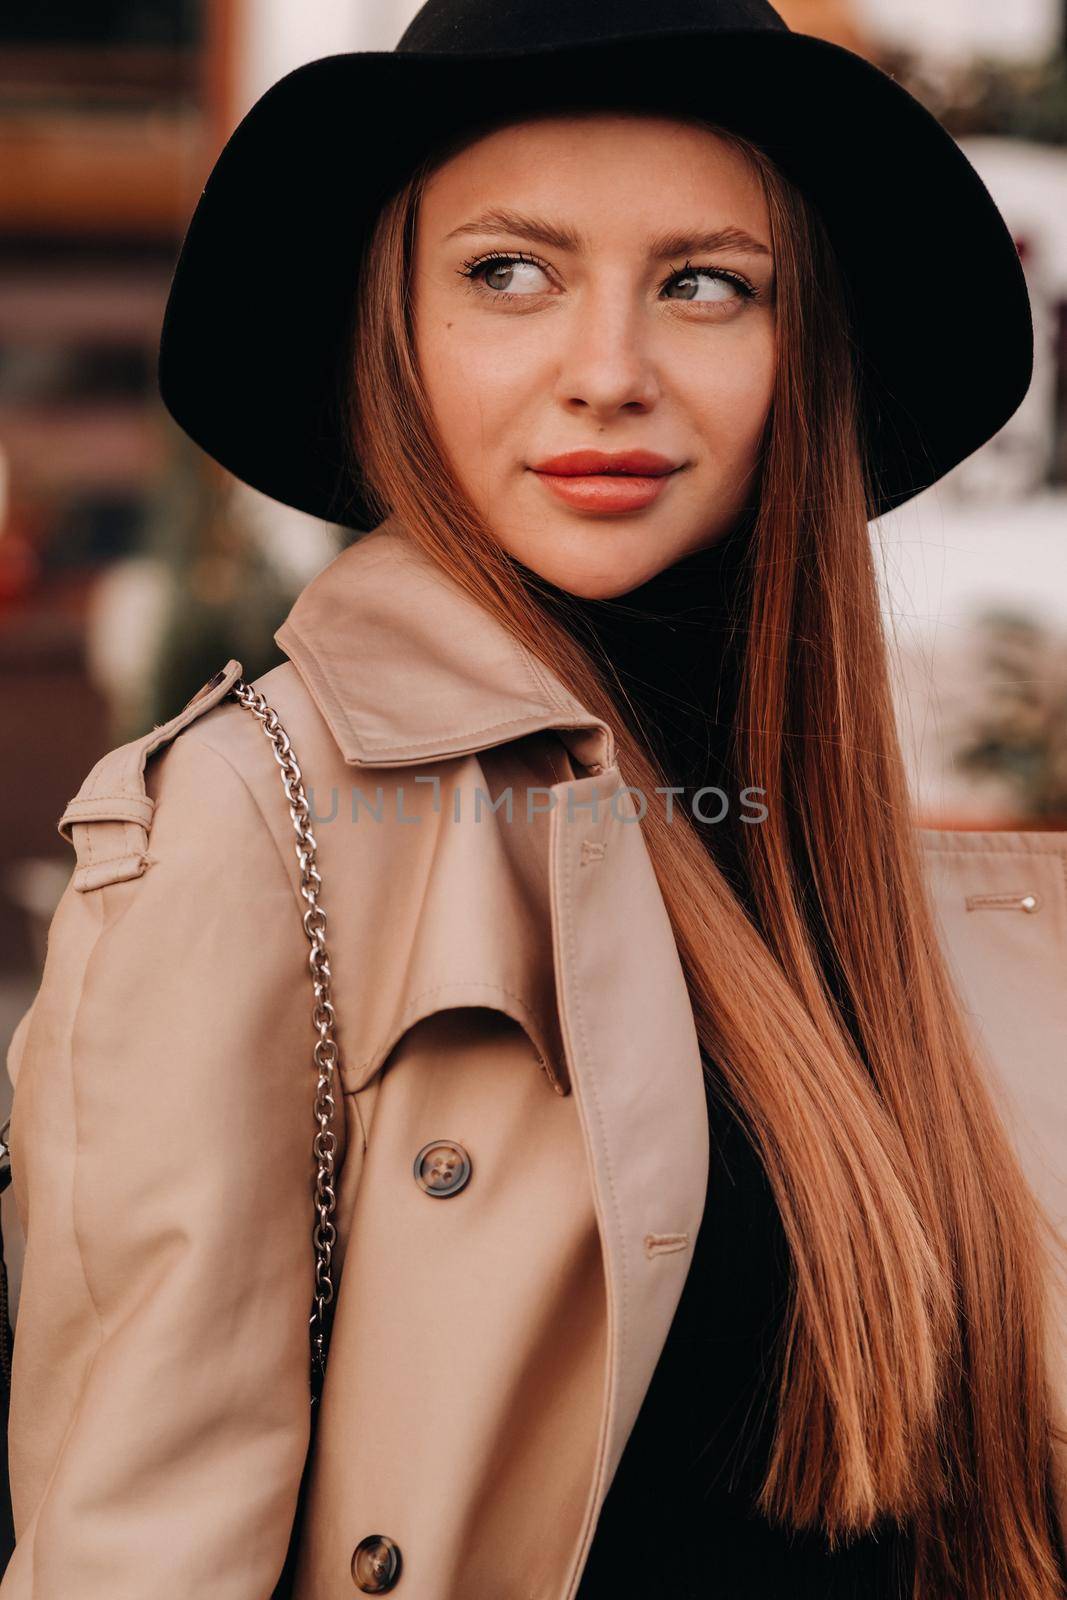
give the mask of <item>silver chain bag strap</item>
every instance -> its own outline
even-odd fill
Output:
[[[315,1289],[309,1322],[312,1404],[320,1398],[326,1363],[334,1288],[331,1268],[336,1236],[333,1218],[336,1202],[334,1186],[337,1141],[333,1126],[339,1052],[335,1036],[331,984],[331,970],[326,947],[326,915],[318,900],[322,881],[317,866],[317,845],[310,826],[310,814],[301,774],[289,738],[271,705],[244,680],[237,679],[229,692],[259,720],[278,762],[296,837],[296,852],[301,871],[300,891],[307,904],[302,923],[310,945],[309,962],[314,990],[313,1025],[317,1035],[312,1054],[316,1077],[312,1154],[316,1165],[315,1218],[312,1234],[315,1257]]]
[[[296,836],[296,852],[301,871],[300,891],[307,904],[302,923],[310,945],[309,963],[314,987],[313,1025],[317,1036],[312,1054],[316,1075],[312,1153],[316,1168],[312,1238],[315,1255],[315,1286],[309,1323],[312,1432],[325,1373],[334,1290],[332,1264],[336,1235],[333,1217],[336,1201],[334,1186],[337,1141],[333,1126],[339,1053],[334,1031],[330,965],[326,945],[326,915],[318,900],[322,882],[317,867],[317,850],[302,775],[286,733],[272,707],[247,682],[238,678],[228,691],[260,721],[279,766]],[[3,1241],[0,1236],[0,1401],[6,1413],[10,1382],[11,1332],[7,1311],[6,1274],[3,1270]],[[293,1600],[300,1515],[298,1509],[284,1568],[270,1600]],[[0,1509],[0,1555],[6,1559],[15,1545],[8,1498]],[[0,1129],[0,1192],[10,1181],[7,1120]],[[307,1479],[307,1465],[299,1494],[302,1501]]]

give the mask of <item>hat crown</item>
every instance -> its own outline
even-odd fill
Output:
[[[817,207],[849,289],[873,514],[883,514],[935,482],[1003,426],[1026,393],[1032,370],[1033,335],[1025,278],[1009,228],[958,143],[904,87],[860,55],[786,24],[768,0],[426,0],[394,50],[346,52],[302,64],[269,88],[234,129],[203,187],[175,268],[160,337],[158,380],[163,403],[190,438],[238,477],[282,503],[359,530],[376,525],[382,512],[342,403],[352,383],[347,351],[359,272],[383,206],[428,159],[483,130],[546,112],[624,106],[710,121],[750,138]],[[953,286],[947,295],[902,295],[897,260],[885,247],[887,228],[922,238],[930,277]],[[404,107],[382,139],[381,103]],[[960,259],[982,260],[982,273],[959,276]]]
[[[767,0],[657,0],[653,7],[645,0],[569,0],[488,0],[426,0],[399,40],[395,51],[452,54],[493,53],[568,46],[655,34],[775,29],[789,31],[784,20]]]

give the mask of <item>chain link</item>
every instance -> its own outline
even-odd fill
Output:
[[[314,1223],[312,1236],[315,1253],[315,1288],[309,1324],[313,1399],[318,1399],[325,1371],[334,1288],[331,1268],[336,1237],[333,1218],[336,1202],[334,1184],[337,1141],[333,1126],[339,1052],[334,1033],[334,1011],[331,992],[331,970],[325,944],[327,917],[318,900],[322,882],[317,867],[317,845],[310,826],[310,815],[301,773],[287,735],[271,705],[244,680],[237,679],[229,692],[259,720],[278,761],[296,835],[296,852],[301,871],[301,893],[308,904],[302,922],[310,944],[309,961],[314,990],[313,1025],[317,1035],[313,1052],[316,1081],[312,1151],[316,1166]]]

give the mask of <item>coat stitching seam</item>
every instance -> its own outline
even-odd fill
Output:
[[[476,727],[464,726],[434,735],[432,740],[424,739],[400,743],[393,740],[371,740],[361,736],[361,743],[364,750],[374,752],[389,749],[400,751],[414,751],[428,744],[435,744],[438,739],[446,740],[468,738],[499,729],[509,728],[528,721],[530,717],[552,712],[556,708],[550,705],[533,708],[524,715],[495,721]],[[445,755],[464,753],[460,752],[443,751]]]
[[[956,855],[973,859],[977,857],[990,855],[1000,857],[1009,856],[1019,861],[1024,861],[1031,856],[1053,856],[1060,857],[1067,871],[1067,840],[1063,846],[1052,843],[1036,845],[1028,845],[1024,848],[1006,845],[1002,846],[990,845],[979,848],[972,846],[954,846],[924,845],[920,842],[919,849],[934,857],[945,855]],[[1024,829],[1023,836],[1028,837]]]
[[[462,726],[445,732],[435,729],[433,738],[402,742],[391,739],[373,739],[366,737],[346,707],[338,689],[336,680],[328,664],[322,657],[315,655],[314,659],[328,689],[332,703],[361,748],[368,753],[381,752],[386,750],[405,751],[416,751],[428,744],[443,739],[469,738],[500,728],[508,728],[528,720],[530,716],[544,715],[562,709],[549,701],[541,705],[535,705],[523,716],[496,721],[477,727]],[[293,635],[308,649],[300,630],[290,623]],[[440,752],[446,755],[457,752]]]
[[[594,1073],[589,1080],[600,1129],[605,1170],[620,1243],[620,1280],[622,1291],[622,1313],[620,1319],[617,1357],[619,1366],[624,1365],[628,1335],[627,1319],[628,1303],[628,1279],[625,1232],[619,1207],[614,1174],[607,1142],[604,1138],[604,1117]],[[564,895],[567,912],[568,937],[573,930],[572,871],[572,853],[567,849],[564,853]],[[579,986],[575,984],[573,992],[575,1013],[583,1049],[588,1060],[590,1053]]]
[[[76,1405],[70,1417],[52,1468],[35,1508],[30,1556],[32,1586],[36,1588],[37,1562],[37,1537],[42,1515],[61,1469],[66,1445],[74,1430],[80,1414],[84,1396],[104,1343],[103,1321],[88,1275],[77,1219],[76,1192],[79,1158],[78,1115],[73,1040],[85,996],[89,967],[108,927],[102,896],[99,901],[101,919],[83,967],[78,999],[75,1007],[67,1040],[67,1056],[69,1060],[74,1134],[74,1151],[70,1190],[70,1207],[71,1227],[86,1295],[97,1325],[98,1337]]]
[[[458,986],[484,989],[507,996],[517,1002],[526,1015],[533,1020],[543,1034],[546,1030],[540,1014],[523,995],[500,984],[477,979],[456,978],[420,991],[409,997],[398,1017],[401,1026],[420,1001],[427,997]],[[380,1044],[351,1069],[351,1073],[359,1077],[380,1052]],[[389,1047],[388,1054],[398,1044],[403,1035],[401,1031]],[[546,1065],[537,1051],[539,1062],[544,1070]],[[346,1090],[345,1093],[358,1093],[362,1090]]]
[[[515,645],[513,641],[513,652],[520,661],[535,685],[549,702],[550,709],[569,714],[572,708],[567,703],[562,693],[558,693],[542,669],[542,664],[534,657]]]
[[[91,805],[101,801],[123,801],[132,805],[153,804],[151,797],[131,796],[128,792],[108,793],[104,794],[97,792],[80,796],[74,796],[68,803],[67,810],[76,805]],[[97,818],[94,820],[122,820],[120,819]]]
[[[209,751],[219,759],[235,776],[248,796],[274,848],[274,852],[302,916],[305,908],[301,906],[301,898],[299,890],[293,882],[286,859],[257,796],[245,776],[229,757],[211,743],[199,732],[191,734],[191,742]],[[181,732],[190,732],[185,729]]]
[[[84,866],[102,866],[133,859],[144,859],[145,852],[139,848],[133,848],[112,856],[100,857],[88,856]]]

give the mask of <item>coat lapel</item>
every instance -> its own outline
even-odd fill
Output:
[[[608,1331],[602,1427],[584,1534],[566,1593],[576,1587],[600,1509],[662,1349],[687,1275],[704,1208],[708,1176],[709,1138],[699,1045],[681,962],[633,801],[616,766],[613,731],[589,712],[487,613],[422,555],[392,518],[337,557],[304,591],[276,635],[331,729],[346,762],[358,767],[407,767],[481,751],[552,728],[587,774],[551,787],[547,855],[556,1008],[570,1087],[576,1097],[601,1235],[608,1297]]]
[[[394,516],[341,552],[303,589],[274,638],[298,671],[348,763],[359,766],[409,766],[477,752],[547,728],[557,729],[582,764],[614,762],[614,742],[610,732],[482,607],[454,583],[406,534]]]
[[[555,968],[564,1043],[585,1136],[604,1255],[608,1300],[606,1393],[586,1533],[571,1582],[577,1583],[600,1509],[659,1358],[690,1266],[708,1180],[709,1136],[700,1054],[692,1011],[671,927],[629,792],[620,788],[617,768],[563,787],[552,815],[551,880]]]

